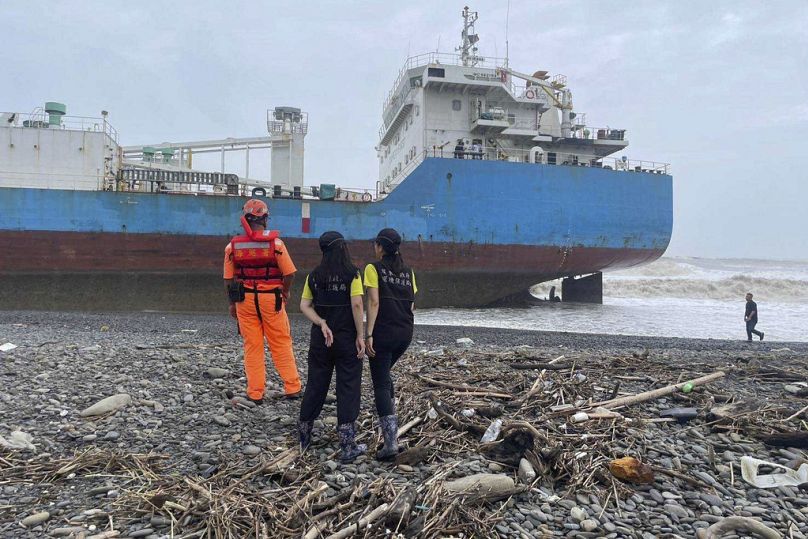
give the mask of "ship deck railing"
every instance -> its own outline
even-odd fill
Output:
[[[459,159],[513,162],[518,163],[599,168],[621,172],[640,172],[666,175],[671,173],[671,165],[667,163],[617,157],[589,155],[564,152],[547,152],[537,155],[530,150],[495,148],[483,145],[478,151],[466,146],[463,151],[456,151],[454,145],[448,143],[441,146],[435,146],[419,153],[404,167],[387,181],[383,180],[377,181],[375,199],[382,198],[389,194],[408,177],[411,172],[427,158]],[[556,160],[552,161],[548,153],[555,153]]]
[[[94,132],[104,132],[113,142],[118,143],[118,132],[105,118],[77,116],[61,116],[59,124],[50,124],[48,120],[48,114],[39,109],[37,111],[25,113],[17,112],[0,112],[0,118],[4,118],[2,125],[27,129],[39,128],[39,129],[62,130]]]
[[[64,172],[27,171],[19,170],[4,170],[0,167],[0,187],[73,190],[103,190],[112,178],[100,170],[94,174],[81,173],[68,171]]]
[[[423,156],[420,160],[416,159],[412,160],[410,164],[416,161],[420,162],[425,157],[450,158],[505,161],[523,163],[532,163],[565,166],[578,166],[620,171],[653,173],[658,174],[670,174],[670,164],[666,163],[618,157],[590,155],[573,152],[558,151],[554,152],[545,151],[543,154],[533,155],[531,149],[508,149],[500,147],[482,146],[477,152],[468,147],[464,147],[464,151],[456,152],[453,145],[446,145],[442,147],[435,146],[431,149],[422,152]],[[549,154],[555,154],[555,162]],[[409,167],[402,170],[408,171]]]

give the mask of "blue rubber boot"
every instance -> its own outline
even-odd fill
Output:
[[[398,421],[396,415],[387,415],[389,416],[380,417],[379,420],[384,440],[384,447],[377,452],[376,457],[379,461],[391,460],[397,456],[399,451],[397,441]]]
[[[366,452],[367,448],[365,444],[356,444],[355,441],[356,432],[354,423],[341,424],[337,427],[341,452],[340,459],[342,463],[350,463],[358,457]]]

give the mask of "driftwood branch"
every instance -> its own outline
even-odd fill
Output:
[[[509,366],[514,369],[519,370],[565,370],[571,368],[571,365],[563,365],[553,364],[548,362],[546,363],[510,363]]]
[[[602,407],[610,409],[622,406],[626,406],[659,398],[673,393],[681,389],[686,383],[690,383],[694,386],[703,385],[724,377],[725,373],[722,370],[717,372],[694,379],[671,385],[661,388],[633,395],[618,398],[607,401],[600,402],[593,405],[595,407]]]
[[[397,436],[400,437],[407,433],[411,429],[419,424],[423,421],[422,417],[418,416],[405,424],[398,429]]]
[[[716,523],[705,529],[698,530],[696,535],[698,539],[719,539],[729,532],[737,530],[744,530],[756,534],[765,539],[782,539],[782,535],[778,532],[751,518],[738,516],[732,516],[724,519]]]
[[[756,439],[757,438],[765,444],[777,447],[791,447],[804,449],[808,448],[808,432],[801,431],[799,432],[764,434],[755,434]]]
[[[470,385],[438,381],[419,374],[414,374],[418,379],[432,386],[444,388],[453,390],[457,393],[472,396],[486,396],[495,398],[512,399],[512,395],[495,391],[482,390],[478,387],[468,386]]]
[[[442,403],[438,402],[434,395],[430,394],[429,399],[430,403],[438,414],[440,418],[457,430],[469,432],[479,437],[484,433],[486,429],[475,424],[465,421],[461,421],[451,415]]]
[[[386,502],[376,508],[367,515],[363,517],[357,522],[327,537],[327,539],[344,539],[361,531],[384,515],[387,511],[389,506]]]

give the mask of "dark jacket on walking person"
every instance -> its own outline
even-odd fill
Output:
[[[751,342],[753,334],[758,336],[761,341],[764,339],[764,332],[755,330],[755,327],[758,322],[758,310],[756,302],[753,301],[753,294],[747,292],[746,297],[746,303],[744,320],[746,324],[747,340]]]
[[[454,149],[454,157],[460,159],[466,158],[465,157],[465,148],[464,144],[462,140],[458,140]]]
[[[414,318],[413,311],[417,287],[413,270],[405,265],[400,252],[401,236],[391,227],[380,231],[373,242],[377,261],[367,265],[364,274],[364,284],[368,292],[367,335],[366,344],[374,390],[375,403],[384,439],[384,446],[377,454],[377,460],[388,460],[398,455],[397,435],[398,425],[394,401],[394,387],[391,372],[392,368],[407,349],[412,339]]]
[[[361,394],[361,382],[365,349],[363,335],[363,289],[359,269],[352,264],[347,245],[343,236],[339,232],[329,231],[320,236],[319,245],[323,254],[321,263],[307,277],[300,305],[301,311],[312,323],[308,361],[308,375],[298,423],[301,450],[305,450],[311,443],[313,422],[321,413],[331,381],[332,375],[336,369],[336,385],[338,430],[341,453],[340,458],[343,462],[350,462],[367,450],[365,444],[355,444],[355,422],[359,414]]]

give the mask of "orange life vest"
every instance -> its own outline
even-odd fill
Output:
[[[258,281],[269,284],[283,284],[283,275],[278,266],[276,258],[277,252],[275,243],[280,233],[276,230],[253,231],[243,216],[241,222],[246,234],[233,237],[231,241],[231,249],[234,266],[236,271],[235,278],[244,281]]]

